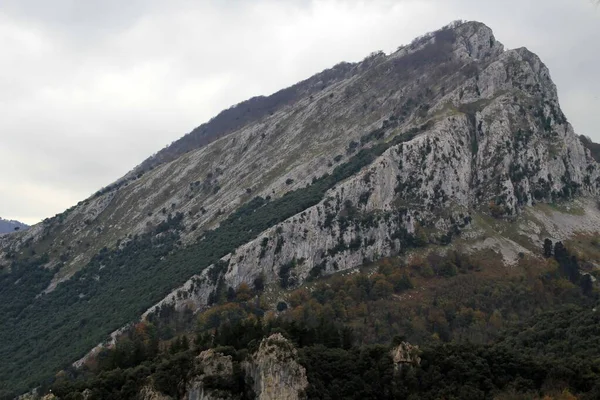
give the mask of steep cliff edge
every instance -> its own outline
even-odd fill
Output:
[[[594,200],[600,192],[600,169],[589,151],[575,134],[560,110],[555,87],[546,68],[535,55],[524,49],[503,52],[460,86],[448,92],[419,120],[423,123],[415,134],[395,128],[393,121],[381,127],[385,150],[365,168],[328,191],[321,202],[269,229],[222,259],[226,267],[214,266],[212,272],[220,268],[226,286],[237,287],[243,282],[251,284],[259,275],[285,288],[297,286],[308,278],[353,268],[368,260],[397,254],[412,246],[430,243],[447,244],[462,231],[467,230],[473,247],[479,248],[478,239],[485,240],[486,233],[473,217],[480,215],[511,221],[525,231],[528,243],[511,243],[514,254],[541,245],[544,234],[561,240],[573,234],[572,224],[564,226],[564,233],[550,217],[530,217],[537,203],[566,202],[580,197],[587,214],[576,223],[582,232],[600,232],[600,214]],[[179,306],[205,307],[220,282],[208,269],[166,298],[159,304],[175,303]],[[176,292],[186,294],[177,299]],[[390,122],[400,117],[392,115]]]

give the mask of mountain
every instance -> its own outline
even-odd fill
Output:
[[[576,135],[561,110],[549,71],[537,56],[525,48],[506,50],[486,25],[476,22],[457,22],[420,38],[390,54],[374,53],[358,64],[343,63],[268,97],[254,98],[231,108],[154,155],[124,177],[62,213],[22,232],[0,237],[0,311],[6,320],[0,327],[0,391],[21,391],[47,382],[56,371],[89,364],[104,346],[89,349],[106,340],[114,344],[137,320],[158,321],[176,312],[186,316],[163,339],[189,324],[189,315],[211,308],[215,310],[244,291],[244,298],[255,298],[262,313],[286,310],[293,290],[394,257],[410,257],[397,265],[413,265],[426,289],[463,278],[455,274],[483,272],[503,281],[516,270],[529,273],[552,270],[562,284],[542,292],[550,298],[561,290],[595,291],[592,279],[597,260],[597,235],[600,230],[600,170],[591,141]],[[377,294],[406,289],[414,271],[388,274],[389,281],[377,283]],[[381,320],[377,332],[368,331],[373,343],[384,339]],[[429,251],[458,255],[452,262],[434,257]],[[572,295],[577,306],[588,306],[589,296]],[[500,309],[500,301],[495,306],[509,318],[519,307]],[[527,298],[522,303],[540,308],[553,302],[536,303]],[[351,301],[350,289],[338,302]],[[551,248],[545,259],[540,252],[543,246]],[[414,257],[428,261],[415,264]],[[571,263],[571,254],[580,264]]]
[[[7,220],[0,218],[0,234],[5,233],[9,233],[28,228],[28,225],[22,223],[18,221],[12,220]]]

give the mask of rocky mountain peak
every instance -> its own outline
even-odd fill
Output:
[[[48,370],[82,356],[81,350],[103,341],[109,332],[141,317],[151,320],[171,309],[201,311],[253,287],[281,294],[327,275],[353,270],[367,263],[429,245],[445,247],[467,236],[470,248],[495,248],[509,265],[517,262],[518,254],[532,254],[547,234],[561,240],[573,234],[575,228],[591,232],[599,225],[600,215],[593,199],[600,194],[600,169],[590,150],[596,148],[576,135],[560,108],[556,88],[544,63],[528,49],[505,50],[486,25],[476,22],[458,22],[419,38],[392,54],[375,53],[356,64],[343,63],[270,96],[251,99],[224,112],[147,161],[140,168],[68,210],[25,231],[0,237],[0,266],[13,274],[35,271],[35,284],[28,292],[13,284],[5,286],[3,311],[11,323],[1,337],[18,337],[14,349],[33,341],[49,352],[56,342],[64,343],[64,357],[55,354],[35,365]],[[276,336],[262,343],[250,372],[262,393],[277,393],[266,377],[274,374],[299,389],[305,382],[295,363],[295,352]],[[583,216],[540,215],[539,205],[576,202]],[[0,379],[15,380],[29,370],[27,354],[19,354],[21,369],[0,369]],[[490,224],[516,224],[519,234],[506,238]],[[50,323],[46,308],[61,309],[62,324]],[[69,351],[69,332],[76,329],[81,332],[75,351]],[[7,282],[21,282],[22,275],[7,275]],[[283,365],[271,356],[282,351]],[[38,331],[48,332],[43,338],[34,335]]]
[[[286,288],[298,286],[307,279],[356,267],[367,260],[396,253],[409,243],[447,244],[462,231],[470,228],[474,214],[482,213],[500,219],[516,221],[525,209],[541,202],[567,201],[582,196],[597,196],[600,192],[600,170],[590,152],[576,135],[560,109],[555,86],[546,67],[536,55],[523,48],[505,51],[488,27],[479,23],[458,23],[418,39],[389,57],[378,57],[363,79],[375,88],[382,82],[403,82],[402,88],[380,106],[385,118],[360,138],[364,151],[376,151],[374,160],[353,176],[342,180],[328,190],[320,202],[266,230],[222,259],[222,265],[209,268],[180,288],[187,294],[181,302],[174,292],[163,301],[176,305],[193,303],[201,307],[209,303],[217,281],[207,278],[219,268],[227,285],[235,288],[243,282],[251,284],[259,275]],[[292,176],[304,185],[306,168],[299,165]],[[351,79],[347,85],[332,92],[334,96],[350,92],[356,83]],[[384,143],[371,147],[371,137],[382,139]],[[343,155],[351,159],[353,149],[347,148]],[[327,120],[322,120],[322,130],[328,131]],[[544,229],[538,224],[531,234]],[[420,99],[418,107],[411,106],[415,99]]]

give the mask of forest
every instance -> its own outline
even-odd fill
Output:
[[[587,275],[578,268],[581,261],[560,242],[550,245],[546,242],[544,259],[523,257],[514,273],[498,275],[500,266],[492,254],[483,253],[472,255],[451,251],[444,256],[431,254],[404,262],[399,258],[384,259],[364,266],[359,274],[338,274],[318,281],[308,290],[298,288],[274,306],[266,304],[261,286],[241,285],[207,311],[197,314],[165,307],[151,319],[136,325],[112,348],[104,350],[81,370],[66,368],[43,387],[63,399],[80,399],[84,390],[95,399],[129,399],[151,381],[156,390],[178,399],[184,394],[185,383],[193,374],[193,359],[202,351],[210,348],[233,357],[236,372],[231,379],[217,382],[207,380],[206,385],[215,385],[241,398],[254,398],[239,365],[255,351],[261,339],[277,331],[292,341],[298,350],[299,362],[306,368],[309,386],[305,394],[310,399],[594,399],[600,396],[600,318],[597,312],[598,291],[587,287]],[[389,351],[404,340],[420,347],[420,364],[396,370]]]

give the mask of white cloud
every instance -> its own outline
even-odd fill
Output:
[[[342,61],[358,61],[376,49],[389,52],[423,34],[456,19],[476,19],[488,24],[508,47],[527,46],[546,62],[558,87],[564,111],[578,131],[600,141],[598,106],[600,87],[596,66],[600,61],[595,41],[600,35],[600,11],[586,0],[511,0],[485,3],[473,0],[316,0],[278,1],[274,0],[182,1],[133,0],[125,3],[115,0],[76,2],[69,0],[0,0],[0,63],[4,68],[0,80],[0,216],[32,222],[54,215],[118,178],[151,154],[229,106],[255,95],[268,94]]]

